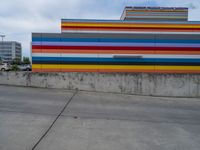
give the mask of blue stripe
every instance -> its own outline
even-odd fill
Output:
[[[46,42],[105,42],[120,43],[118,42],[127,43],[186,43],[199,44],[200,42],[200,40],[182,39],[181,40],[179,39],[148,39],[116,39],[100,38],[42,38],[42,40],[38,37],[33,37],[32,40],[34,42],[41,42],[39,41]]]
[[[35,61],[78,61],[76,62],[80,61],[95,62],[99,61],[102,62],[172,62],[193,63],[200,63],[200,58],[198,59],[191,59],[175,58],[88,58],[72,57],[41,57],[33,57],[32,60]]]

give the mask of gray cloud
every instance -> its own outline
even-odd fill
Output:
[[[77,18],[84,19],[82,18],[93,19],[118,19],[121,15],[122,11],[125,6],[173,6],[191,7],[189,15],[190,20],[200,20],[200,0],[165,0],[105,0],[36,0],[32,1],[22,0],[1,0],[0,7],[0,33],[6,34],[6,40],[15,40],[21,42],[23,45],[23,55],[30,56],[30,52],[31,32],[60,32],[60,18]]]

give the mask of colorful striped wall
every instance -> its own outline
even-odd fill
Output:
[[[34,33],[32,36],[32,53],[33,71],[38,72],[141,72],[164,73],[200,73],[200,35],[190,34],[146,34],[136,33],[132,34],[124,33],[66,33],[56,34]]]
[[[182,8],[164,8],[157,10],[156,8],[152,9],[150,14],[154,14],[154,20],[152,21],[146,19],[146,21],[140,21],[136,19],[130,21],[124,20],[112,20],[62,19],[61,22],[61,33],[32,33],[32,70],[36,72],[140,72],[163,73],[200,73],[200,22],[194,21],[185,21],[186,18],[180,21],[182,17],[173,21],[169,19],[168,21],[155,19],[155,15],[159,15],[156,11],[165,15],[173,16],[175,14],[180,14],[180,16],[186,16],[188,9]],[[133,10],[132,8],[125,8],[125,14],[129,10]],[[140,8],[134,8],[134,12],[136,9],[141,12]],[[149,12],[149,8],[144,7],[145,10]],[[127,14],[121,16],[129,17]]]
[[[146,21],[187,21],[188,19],[188,8],[176,7],[125,7],[125,8],[121,17],[121,20],[130,20],[137,21],[135,20]]]

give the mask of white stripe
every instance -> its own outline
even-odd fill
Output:
[[[155,43],[155,46],[168,47],[183,47],[183,48],[187,47],[191,47],[194,48],[192,47],[196,48],[200,47],[200,44],[192,44],[178,43]]]
[[[32,56],[35,57],[82,57],[80,58],[88,57],[90,58],[95,57],[112,58],[115,56],[142,56],[144,58],[195,58],[200,59],[200,55],[162,55],[154,54],[156,55],[150,54],[72,54],[74,53],[66,54],[60,54],[44,53],[33,53]]]

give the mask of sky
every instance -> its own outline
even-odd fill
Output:
[[[0,0],[0,34],[6,35],[4,40],[9,41],[17,41],[22,43],[22,55],[30,57],[30,53],[31,45],[30,47],[31,39],[31,32],[44,32],[57,33],[61,32],[60,26],[61,18],[64,19],[119,19],[125,6],[142,6],[179,7],[189,7],[189,21],[200,21],[200,0],[31,0],[33,1],[25,0]]]

